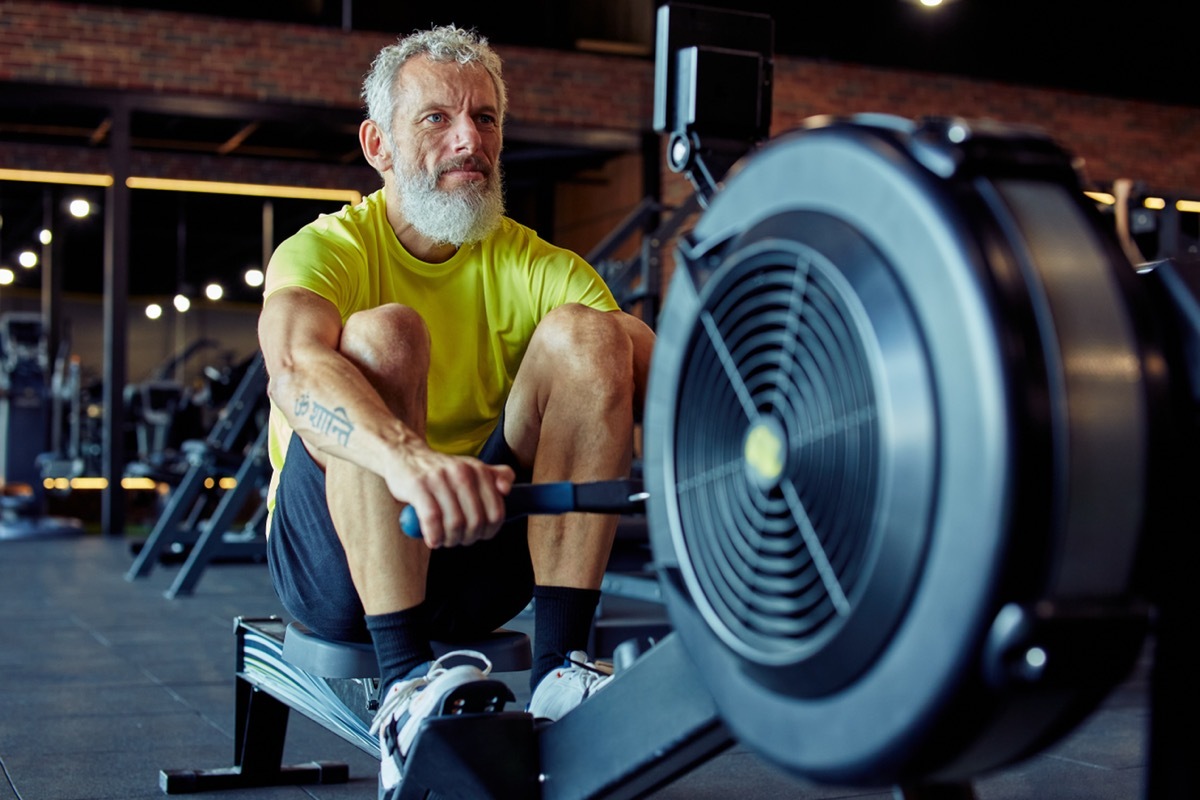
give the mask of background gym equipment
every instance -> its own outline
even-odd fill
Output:
[[[98,422],[87,414],[90,398],[83,385],[83,369],[79,357],[70,353],[70,342],[63,339],[50,380],[51,433],[49,450],[38,456],[39,470],[44,482],[61,483],[86,475],[97,475],[100,471],[100,457],[102,449],[98,433]]]
[[[257,353],[252,359],[237,388],[227,403],[218,421],[204,441],[184,443],[188,467],[126,574],[129,581],[147,576],[161,557],[172,552],[187,552],[186,560],[166,594],[168,598],[191,593],[209,563],[218,558],[262,560],[265,556],[265,499],[263,494],[270,477],[270,466],[266,451],[267,425],[255,418],[264,408],[267,377],[261,354]],[[232,488],[221,490],[210,515],[202,517],[214,492],[205,485],[230,475],[235,480]],[[247,505],[257,498],[258,504],[247,522],[238,530],[232,530],[232,525]],[[246,449],[238,446],[257,427],[255,437]]]
[[[0,477],[7,483],[23,483],[35,485],[39,482],[35,466],[36,457],[48,449],[49,426],[46,345],[40,313],[8,313],[0,317],[0,382],[0,422],[3,426],[4,446],[0,450]]]
[[[127,438],[127,451],[132,455],[124,471],[127,477],[146,477],[176,486],[189,467],[189,455],[219,421],[225,406],[254,360],[253,354],[235,366],[230,364],[232,354],[224,353],[198,371],[199,376],[191,382],[183,380],[188,362],[200,354],[219,348],[219,343],[212,339],[198,338],[154,368],[144,380],[126,385],[123,397],[131,434]],[[232,449],[239,449],[254,437],[252,431],[233,444]]]
[[[45,516],[45,497],[38,459],[50,448],[51,402],[47,377],[48,358],[45,332],[40,314],[13,312],[0,316],[0,540],[36,537],[77,535],[83,531],[79,520]]]

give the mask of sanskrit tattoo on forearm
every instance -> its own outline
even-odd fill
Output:
[[[341,446],[347,446],[349,438],[354,428],[343,406],[331,409],[312,400],[307,393],[303,393],[297,400],[295,406],[295,415],[299,418],[307,418],[314,431],[333,437]]]

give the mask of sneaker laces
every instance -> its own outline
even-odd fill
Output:
[[[482,653],[472,650],[457,650],[448,652],[433,661],[426,675],[393,684],[395,691],[389,689],[388,693],[376,712],[375,716],[369,731],[369,735],[377,735],[383,727],[402,715],[411,698],[449,669],[443,662],[455,657],[472,658],[483,663],[482,671],[485,676],[489,675],[493,667],[492,662]]]
[[[557,680],[564,686],[571,686],[580,693],[580,700],[585,699],[611,679],[613,673],[604,667],[587,660],[587,655],[582,651],[572,651],[563,659],[565,669],[556,670]]]
[[[612,671],[606,669],[595,663],[578,658],[583,655],[581,651],[573,651],[564,658],[564,663],[579,668],[584,671],[575,673],[583,685],[589,688],[593,685],[602,681],[612,676]]]
[[[613,677],[606,664],[592,663],[585,652],[576,650],[567,654],[561,662],[562,666],[545,675],[534,689],[528,708],[535,718],[553,721],[559,720],[608,684]]]
[[[591,661],[587,661],[587,655],[581,650],[572,650],[563,659],[563,663],[569,668],[558,678],[579,687],[585,699],[595,690],[606,683],[612,676],[612,672]]]

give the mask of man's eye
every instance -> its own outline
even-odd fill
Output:
[[[435,112],[427,116],[426,120],[433,123],[440,123],[446,120],[444,114]]]
[[[489,114],[484,114],[479,116],[479,120],[480,124],[487,125],[491,126],[496,124],[496,118]]]

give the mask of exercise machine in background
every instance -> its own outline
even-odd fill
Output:
[[[232,388],[222,391],[222,381],[229,381],[230,368],[221,369],[209,363],[202,371],[203,379],[193,384],[181,379],[188,362],[199,354],[219,348],[219,342],[202,337],[192,341],[183,349],[162,362],[144,380],[126,385],[124,395],[127,418],[131,421],[132,438],[126,450],[133,454],[125,469],[125,477],[144,477],[171,485],[177,485],[188,467],[184,444],[201,440],[216,422],[219,413]],[[231,355],[226,353],[222,359],[228,361]]]
[[[47,345],[41,314],[13,312],[0,316],[0,490],[0,539],[13,539],[75,535],[83,532],[79,520],[46,516],[45,497],[39,459],[49,448],[52,403],[47,379],[48,365]]]
[[[141,544],[125,579],[131,581],[148,576],[160,559],[171,554],[185,555],[186,560],[165,594],[170,598],[191,593],[210,562],[221,560],[263,560],[265,556],[266,489],[271,474],[267,451],[266,396],[267,376],[261,353],[256,353],[248,362],[238,385],[206,438],[183,444],[186,468],[145,542]],[[249,518],[239,527],[234,524],[251,508]],[[232,485],[221,489],[220,480],[229,478]]]

